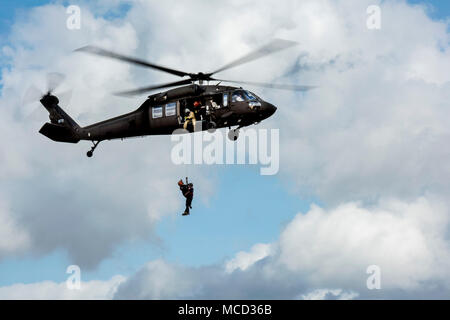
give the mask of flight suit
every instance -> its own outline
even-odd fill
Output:
[[[191,110],[189,114],[185,119],[185,121],[183,127],[186,131],[187,129],[187,127],[190,121],[192,121],[193,129],[194,132],[195,130],[196,120],[195,113],[192,111]]]
[[[184,213],[182,214],[184,215],[188,215],[190,214],[190,210],[193,198],[194,192],[193,184],[191,183],[187,184],[184,184],[180,185],[180,189],[183,195],[186,199],[186,208]]]

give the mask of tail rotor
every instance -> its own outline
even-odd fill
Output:
[[[22,106],[24,107],[25,111],[24,111],[26,118],[35,118],[39,114],[37,111],[39,108],[40,100],[47,96],[52,96],[57,89],[63,84],[66,77],[64,74],[54,72],[46,74],[46,90],[44,91],[40,89],[35,85],[31,85],[25,92],[22,101]],[[63,105],[67,105],[70,101],[72,96],[72,90],[68,90],[58,94],[59,99]]]

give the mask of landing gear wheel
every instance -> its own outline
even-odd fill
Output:
[[[94,150],[96,149],[98,145],[101,141],[97,141],[97,142],[92,141],[93,145],[91,148],[91,150],[86,153],[87,157],[91,158],[93,155]]]
[[[236,141],[239,137],[239,130],[237,129],[233,129],[235,130],[230,130],[228,133],[228,138],[232,141]]]

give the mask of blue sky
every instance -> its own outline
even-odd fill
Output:
[[[0,19],[0,34],[2,39],[3,45],[5,40],[4,37],[8,35],[11,27],[14,23],[16,17],[29,8],[34,6],[38,6],[49,2],[45,1],[35,0],[26,0],[18,2],[11,0],[6,0],[1,2]]]
[[[219,191],[206,205],[194,200],[192,216],[180,218],[178,211],[173,217],[164,219],[158,226],[157,233],[163,241],[163,248],[157,247],[153,243],[142,241],[135,243],[124,244],[117,249],[112,258],[105,260],[97,270],[83,274],[83,280],[98,279],[105,280],[117,274],[131,274],[148,261],[162,257],[168,261],[190,266],[198,266],[219,263],[240,251],[247,250],[255,243],[270,243],[276,240],[282,228],[299,212],[305,212],[309,209],[310,201],[300,200],[298,196],[290,196],[276,176],[260,176],[258,166],[235,166],[231,168],[217,168],[219,176],[220,185],[216,186]],[[1,274],[0,285],[6,285],[20,282],[29,283],[44,280],[62,281],[68,277],[64,272],[70,262],[64,252],[59,251],[41,258],[30,257],[23,259],[3,261],[0,265]],[[184,203],[182,196],[175,200]]]
[[[408,0],[409,3],[416,4],[424,4],[431,5],[429,12],[428,12],[431,17],[435,19],[447,19],[450,15],[450,3],[449,1],[429,0],[431,1],[412,0]]]
[[[163,241],[163,247],[157,247],[153,243],[144,241],[124,244],[116,250],[113,257],[104,261],[96,270],[82,274],[83,280],[96,279],[107,279],[116,274],[128,275],[133,273],[145,263],[156,258],[163,257],[169,261],[191,266],[195,266],[218,263],[242,250],[247,250],[255,243],[269,243],[275,241],[284,225],[299,212],[306,212],[311,204],[310,198],[303,200],[289,192],[288,186],[282,184],[277,176],[259,176],[259,167],[246,166],[242,167],[225,167],[216,169],[219,180],[218,191],[207,206],[194,200],[193,214],[186,218],[177,217],[164,219],[157,227],[157,233]],[[63,281],[67,278],[65,268],[71,263],[64,252],[58,251],[42,257],[31,256],[19,259],[11,259],[0,262],[0,286],[21,282],[28,283],[46,280]],[[20,1],[7,0],[0,3],[0,45],[7,43],[7,36],[16,16],[30,7],[47,3],[47,1],[30,0]],[[435,8],[428,13],[435,19],[447,19],[450,15],[450,1],[424,1],[410,0],[409,3],[428,3]],[[176,201],[184,202],[181,195]],[[238,184],[240,188],[234,188]]]

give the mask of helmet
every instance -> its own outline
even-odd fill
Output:
[[[201,105],[202,104],[198,101],[195,101],[193,105],[195,106],[193,107],[197,107]]]
[[[180,179],[178,182],[179,187],[180,186],[184,185],[183,180]]]

